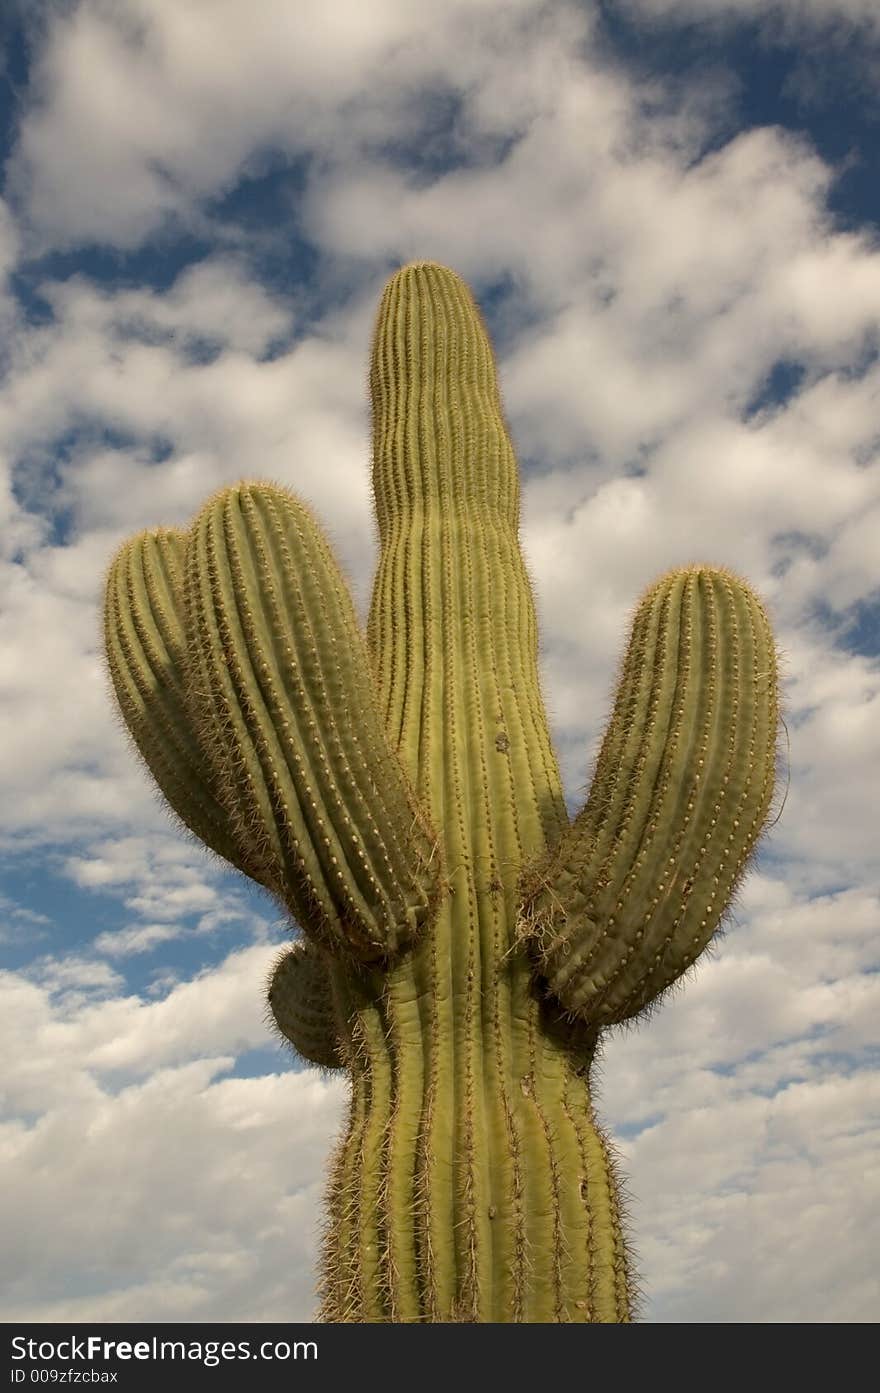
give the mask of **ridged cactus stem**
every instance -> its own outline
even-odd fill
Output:
[[[573,1055],[568,1042],[548,1031],[538,1002],[530,1002],[523,1018],[498,1010],[494,1027],[483,1020],[480,1036],[483,1076],[469,1087],[455,1032],[445,1038],[440,1027],[445,1013],[423,1008],[413,999],[414,975],[397,968],[384,994],[360,1004],[355,1021],[350,1122],[332,1164],[324,1253],[322,1319],[329,1321],[627,1321],[633,1317],[632,1278],[622,1223],[615,1165],[609,1144],[594,1115],[589,1088],[589,1050]],[[479,1122],[460,1134],[451,1118],[468,1102]],[[424,1048],[413,1038],[416,1026],[423,1035]]]
[[[519,481],[498,395],[492,350],[466,285],[443,268],[414,265],[394,277],[383,299],[373,350],[374,484],[382,548],[367,631],[388,732],[434,825],[443,826],[448,896],[428,940],[380,979],[356,1023],[352,1126],[334,1171],[333,1203],[358,1233],[347,1268],[328,1253],[325,1316],[338,1319],[624,1319],[628,1313],[613,1178],[591,1113],[582,1059],[546,1035],[521,945],[516,945],[517,884],[522,868],[567,826],[558,767],[550,744],[539,689],[535,611],[518,539]],[[597,1243],[602,1232],[618,1234],[615,1244]],[[346,1269],[348,1290],[336,1275]]]
[[[592,1111],[591,1072],[604,1029],[650,1011],[710,943],[765,824],[773,794],[777,721],[776,654],[766,612],[747,584],[727,569],[687,563],[656,580],[638,606],[588,804],[569,822],[540,694],[535,609],[518,539],[519,483],[488,336],[469,289],[452,270],[417,262],[393,275],[383,294],[372,351],[373,476],[381,549],[365,643],[345,583],[316,521],[297,498],[275,484],[238,482],[208,499],[187,532],[141,533],[120,549],[107,574],[105,632],[108,667],[126,724],[166,798],[187,827],[287,906],[304,937],[273,966],[268,999],[276,1027],[307,1060],[351,1073],[350,1112],[330,1168],[321,1277],[325,1321],[631,1321],[634,1285],[612,1152]]]

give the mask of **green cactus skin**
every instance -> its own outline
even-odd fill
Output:
[[[123,544],[107,571],[105,627],[108,667],[125,721],[165,797],[188,828],[283,902],[307,937],[276,965],[269,992],[277,1027],[311,1060],[350,1071],[350,1112],[329,1173],[321,1280],[323,1321],[632,1321],[636,1288],[614,1154],[594,1114],[589,1079],[604,1028],[650,1011],[711,940],[766,823],[774,786],[778,712],[775,646],[764,609],[746,584],[724,568],[687,564],[660,578],[639,604],[589,802],[570,824],[539,688],[536,613],[519,543],[519,483],[487,333],[467,285],[451,270],[425,261],[398,270],[384,289],[372,348],[373,476],[381,552],[364,645],[344,581],[316,522],[298,500],[274,483],[238,483],[213,495],[186,534],[157,528]]]

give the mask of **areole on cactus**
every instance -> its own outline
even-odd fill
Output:
[[[628,1321],[635,1317],[635,1283],[612,1150],[593,1112],[589,1074],[604,1029],[649,1011],[710,943],[765,824],[774,786],[778,714],[775,646],[765,610],[746,583],[721,566],[682,564],[655,581],[639,603],[588,802],[570,823],[540,693],[535,607],[519,544],[519,477],[499,397],[492,347],[469,288],[451,269],[418,261],[395,272],[384,289],[372,348],[373,478],[381,553],[364,642],[348,589],[319,526],[304,503],[276,483],[240,482],[215,492],[186,531],[155,527],[128,540],[112,558],[106,581],[105,633],[108,668],[125,723],[169,805],[205,845],[274,894],[304,935],[274,966],[268,996],[277,1026],[307,1060],[351,1073],[349,1118],[329,1169],[319,1316],[326,1321]]]

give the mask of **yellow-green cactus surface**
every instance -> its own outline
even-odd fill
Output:
[[[519,543],[519,481],[487,333],[468,287],[451,269],[418,261],[393,274],[383,293],[372,349],[373,478],[381,551],[365,639],[360,633],[349,592],[317,521],[299,499],[276,483],[240,482],[211,495],[187,532],[155,527],[125,542],[111,561],[106,582],[106,655],[116,697],[131,735],[172,809],[208,847],[268,889],[287,909],[304,935],[273,969],[268,998],[277,1026],[307,1060],[351,1074],[351,1108],[327,1181],[321,1317],[327,1321],[631,1321],[635,1287],[612,1152],[592,1109],[589,1075],[603,1029],[648,1011],[709,944],[766,822],[773,792],[778,714],[775,646],[763,605],[735,573],[705,564],[681,564],[650,586],[638,606],[589,800],[570,823],[539,687],[536,613]]]

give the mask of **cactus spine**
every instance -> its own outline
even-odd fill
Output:
[[[540,693],[534,604],[519,545],[519,475],[500,404],[492,347],[468,287],[448,268],[419,261],[396,272],[383,293],[372,349],[373,479],[381,552],[364,643],[344,582],[318,525],[299,500],[273,483],[238,483],[213,495],[186,533],[156,528],[122,545],[106,575],[106,661],[126,724],[165,797],[188,829],[283,902],[305,935],[275,967],[268,995],[277,1026],[308,1060],[351,1072],[350,1116],[330,1166],[322,1271],[322,1319],[329,1321],[628,1321],[634,1317],[634,1281],[612,1152],[592,1110],[589,1075],[603,1028],[650,1010],[710,941],[766,821],[774,783],[777,715],[776,652],[765,612],[750,588],[726,569],[687,564],[660,578],[639,604],[591,794],[581,814],[569,824]]]

